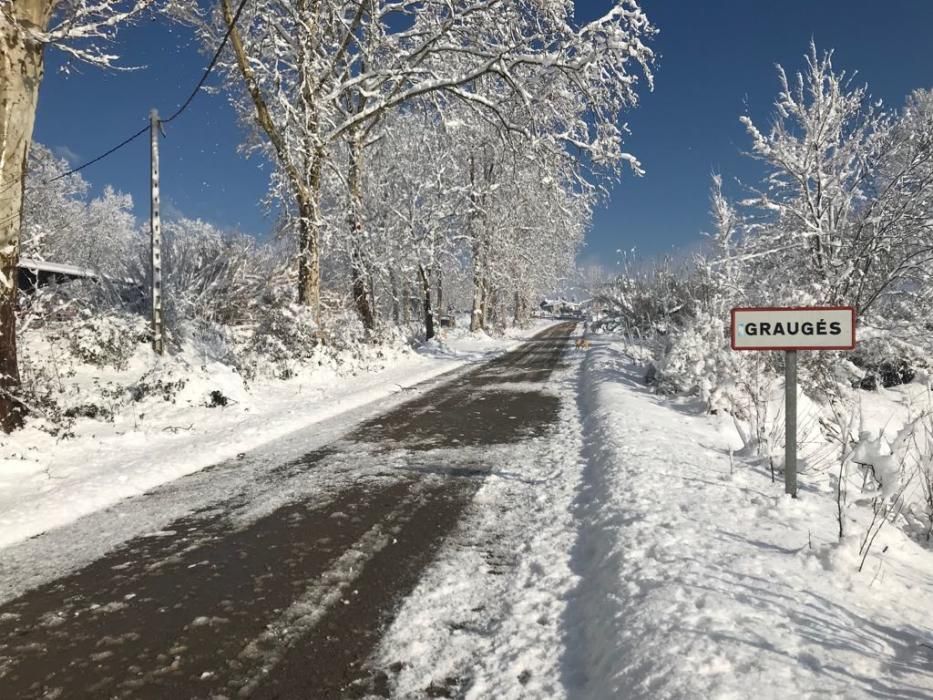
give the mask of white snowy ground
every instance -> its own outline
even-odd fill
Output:
[[[154,395],[116,411],[113,422],[80,417],[72,429],[73,437],[57,438],[31,424],[10,436],[0,435],[0,549],[173,480],[230,458],[372,402],[403,394],[403,389],[466,365],[486,360],[517,345],[550,322],[540,320],[527,330],[513,330],[498,338],[451,329],[440,342],[431,341],[414,352],[406,348],[391,348],[348,356],[339,368],[332,364],[308,369],[289,380],[255,380],[248,385],[228,366],[203,360],[190,350],[162,370],[146,348],[140,348],[125,371],[105,370],[87,365],[75,367],[75,376],[61,378],[64,384],[79,383],[87,393],[89,386],[127,385],[153,368],[156,376],[171,380],[183,377],[188,381],[171,402]],[[219,390],[231,400],[226,407],[207,407],[210,391]]]
[[[687,698],[933,698],[933,553],[892,528],[883,529],[861,574],[856,541],[836,542],[835,502],[825,472],[802,474],[800,499],[791,500],[765,470],[729,456],[739,444],[733,423],[651,395],[640,381],[640,374],[611,341],[596,340],[589,352],[570,351],[569,366],[555,374],[547,389],[563,397],[561,419],[554,433],[485,457],[503,465],[480,489],[475,508],[409,599],[383,641],[378,661],[392,670],[396,698],[425,698],[425,688],[453,689],[469,698]],[[905,395],[889,392],[878,397],[874,413],[890,423]],[[864,514],[850,509],[850,533],[862,532]]]
[[[852,539],[837,544],[834,500],[827,474],[802,474],[800,499],[789,499],[764,470],[730,459],[729,447],[738,447],[734,430],[724,418],[695,415],[648,393],[618,347],[608,343],[592,350],[586,363],[581,402],[587,414],[585,451],[590,463],[583,498],[587,520],[577,550],[576,571],[584,576],[567,612],[574,636],[573,657],[581,672],[571,697],[686,698],[933,697],[933,633],[929,625],[933,602],[933,553],[892,527],[883,529],[860,574],[857,535],[864,530],[865,514],[850,509]]]

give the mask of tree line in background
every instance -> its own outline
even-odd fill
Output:
[[[306,310],[291,314],[317,329],[310,342],[320,342],[330,314],[350,305],[370,339],[383,328],[405,322],[416,294],[427,338],[434,336],[435,310],[467,291],[473,331],[505,318],[527,319],[535,296],[569,273],[600,191],[599,180],[618,176],[625,163],[640,174],[639,162],[621,148],[627,129],[619,117],[636,104],[639,79],[651,84],[653,55],[646,43],[656,31],[634,0],[617,0],[607,12],[591,22],[577,22],[572,3],[529,0],[272,0],[218,1],[2,0],[0,36],[10,47],[2,67],[3,151],[0,200],[0,424],[8,430],[21,424],[26,408],[18,398],[15,267],[20,253],[91,267],[109,278],[144,281],[143,239],[131,217],[129,199],[110,190],[88,203],[84,181],[74,176],[50,181],[49,172],[63,165],[38,147],[26,165],[46,45],[54,45],[89,63],[111,65],[115,58],[100,49],[118,25],[157,7],[163,17],[193,27],[209,52],[228,39],[216,62],[225,92],[244,126],[243,150],[275,164],[267,200],[280,215],[275,242],[262,243],[196,222],[177,222],[169,228],[166,255],[174,315],[234,324],[255,321],[249,310],[294,300]],[[114,284],[110,299],[127,297]]]

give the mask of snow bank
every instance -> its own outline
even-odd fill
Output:
[[[930,697],[933,693],[933,635],[926,624],[933,606],[933,558],[931,552],[891,527],[883,529],[861,573],[856,538],[837,543],[834,499],[827,472],[802,475],[800,499],[784,497],[782,483],[772,483],[766,468],[739,461],[731,451],[741,446],[727,418],[699,415],[650,394],[617,345],[598,342],[586,360],[581,397],[585,451],[589,464],[578,502],[585,520],[575,549],[574,564],[581,581],[568,606],[568,696],[586,698],[679,698]],[[864,526],[865,512],[853,512],[854,527]]]

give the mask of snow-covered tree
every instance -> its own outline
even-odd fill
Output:
[[[53,179],[68,168],[67,161],[57,157],[45,146],[34,142],[29,150],[22,219],[21,250],[24,257],[39,259],[53,259],[50,249],[54,242],[66,240],[70,237],[80,235],[81,220],[89,185],[79,174],[67,178]],[[70,259],[59,259],[55,262],[72,263]]]
[[[132,198],[107,186],[100,197],[88,198],[89,186],[79,174],[57,180],[54,176],[68,169],[67,161],[55,156],[44,146],[34,143],[30,150],[24,198],[21,251],[25,257],[72,265],[93,270],[105,277],[120,279],[128,277],[142,240],[133,210]]]
[[[658,383],[673,390],[696,391],[709,398],[710,406],[741,384],[750,395],[758,393],[739,378],[779,371],[778,357],[755,354],[755,367],[750,369],[747,356],[727,351],[727,320],[730,307],[749,304],[851,304],[858,309],[861,326],[884,329],[884,335],[861,341],[849,364],[830,353],[811,353],[802,358],[800,371],[831,395],[838,381],[859,381],[859,368],[885,383],[899,381],[929,363],[928,314],[933,308],[933,94],[925,89],[913,93],[900,111],[888,110],[833,66],[831,53],[820,54],[812,43],[802,71],[791,76],[779,66],[780,87],[770,129],[759,128],[748,115],[740,119],[751,138],[750,156],[762,165],[760,184],[736,204],[724,194],[722,177],[713,177],[710,214],[715,226],[706,251],[688,268],[672,276],[660,269],[648,276],[624,275],[606,290],[607,303],[615,304],[627,324],[641,332],[655,328],[660,317],[664,338],[654,346]]]
[[[933,301],[933,90],[917,90],[910,96],[888,132],[883,162],[873,181],[873,189],[876,194],[865,217],[871,233],[862,275],[851,286],[860,306],[869,306],[880,300],[885,306],[885,315],[923,317]]]
[[[650,79],[651,52],[643,42],[655,31],[634,0],[619,0],[604,16],[580,27],[574,20],[572,4],[515,0],[508,2],[425,0],[355,1],[260,0],[250,4],[231,34],[232,53],[221,62],[231,79],[232,99],[241,116],[255,126],[247,148],[263,149],[280,168],[277,181],[288,194],[287,204],[299,230],[299,300],[316,308],[319,300],[321,253],[328,232],[322,204],[325,170],[344,167],[335,154],[347,153],[346,177],[353,236],[365,242],[359,219],[359,183],[365,168],[363,152],[380,119],[418,99],[433,99],[441,118],[450,105],[463,104],[505,133],[514,133],[586,153],[591,165],[612,168],[625,160],[637,168],[637,161],[620,148],[626,128],[617,121],[622,110],[636,104],[637,69]],[[233,9],[229,0],[221,0],[217,10],[200,27],[210,44],[233,23]],[[357,302],[361,299],[356,260],[350,265]]]
[[[791,78],[779,67],[780,91],[775,104],[775,116],[770,132],[761,131],[748,116],[741,118],[752,140],[751,155],[765,165],[764,185],[743,203],[756,219],[746,227],[745,256],[759,271],[757,278],[765,282],[772,301],[854,304],[862,313],[869,311],[885,292],[910,279],[932,262],[933,244],[928,226],[918,219],[915,203],[929,197],[930,136],[916,125],[898,124],[894,116],[872,101],[865,86],[854,86],[844,73],[833,69],[831,52],[820,55],[812,44],[804,71]]]
[[[366,229],[372,254],[369,264],[372,272],[387,290],[393,319],[399,321],[413,285],[418,288],[423,312],[426,337],[430,339],[435,333],[435,306],[440,304],[446,271],[459,265],[459,254],[463,247],[466,204],[462,190],[462,152],[455,133],[439,120],[429,105],[416,103],[410,108],[387,116],[379,131],[379,138],[370,149],[371,167],[367,169],[363,199]]]

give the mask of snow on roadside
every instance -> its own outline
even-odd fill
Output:
[[[77,377],[64,379],[96,387],[127,383],[155,368],[154,380],[185,380],[168,401],[156,394],[115,412],[112,421],[78,418],[71,430],[72,437],[55,437],[33,426],[0,438],[0,548],[5,547],[205,467],[229,459],[331,417],[391,395],[407,387],[471,363],[486,360],[517,345],[546,325],[538,322],[527,330],[513,329],[501,337],[474,336],[461,330],[450,333],[442,343],[429,343],[415,352],[403,347],[375,348],[367,355],[349,358],[346,367],[322,366],[309,369],[288,380],[258,380],[247,386],[230,366],[204,360],[191,351],[172,359],[174,365],[160,368],[145,348],[139,350],[123,372],[80,365]],[[209,407],[211,391],[219,391],[227,400],[227,406]]]
[[[893,527],[883,529],[861,574],[856,541],[836,542],[835,502],[827,478],[804,478],[799,500],[789,499],[763,470],[730,458],[730,449],[739,447],[732,425],[723,417],[695,415],[649,393],[634,368],[611,342],[598,341],[587,356],[581,397],[588,468],[578,503],[585,520],[574,554],[574,567],[581,580],[568,606],[567,693],[574,698],[682,698],[933,697],[933,636],[927,624],[933,605],[933,555]]]

